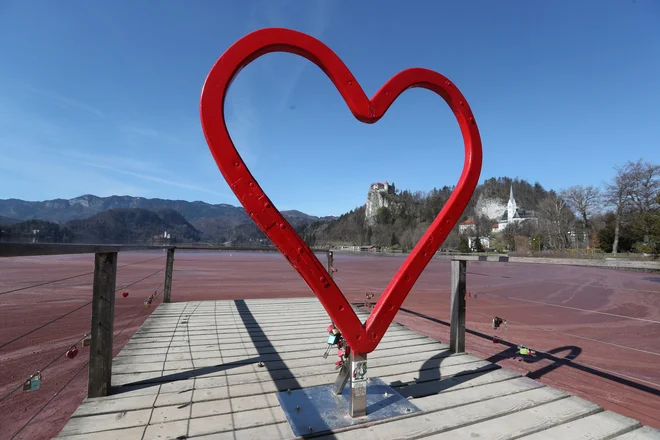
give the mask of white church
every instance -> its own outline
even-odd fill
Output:
[[[511,223],[519,223],[526,220],[536,220],[534,212],[529,210],[518,208],[513,193],[513,188],[511,185],[510,190],[510,196],[506,211],[499,217],[497,225],[493,226],[492,232],[501,232]]]

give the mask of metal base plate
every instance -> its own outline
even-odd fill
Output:
[[[312,387],[278,393],[278,399],[294,434],[300,436],[318,433],[389,418],[416,413],[420,410],[397,392],[378,378],[369,378],[367,385],[367,416],[356,418],[351,417],[349,411],[350,381],[340,395],[333,394],[333,384],[328,385]]]

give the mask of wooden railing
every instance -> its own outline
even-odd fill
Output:
[[[573,266],[581,266],[601,268],[653,271],[660,271],[660,261],[644,261],[620,259],[583,259],[518,257],[471,255],[451,256],[437,255],[435,259],[450,260],[451,264],[451,287],[450,310],[450,349],[457,354],[465,351],[466,305],[465,297],[466,291],[467,261],[482,262],[509,263],[542,264]]]
[[[0,248],[0,257],[95,253],[91,325],[91,345],[88,375],[88,397],[98,397],[107,395],[110,391],[111,382],[116,282],[118,253],[124,251],[167,250],[163,296],[163,303],[170,303],[175,249],[215,250],[278,251],[274,248],[148,246],[59,244],[21,244],[1,243]],[[467,261],[571,265],[610,268],[618,268],[660,271],[660,262],[617,260],[586,260],[493,256],[453,256],[437,255],[435,259],[446,259],[451,261],[450,348],[454,353],[465,352],[466,299]],[[333,256],[324,249],[314,249],[314,252],[327,252],[328,268],[332,277]]]

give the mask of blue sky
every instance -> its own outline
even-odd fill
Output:
[[[440,72],[457,84],[473,109],[482,136],[484,152],[483,178],[508,175],[559,189],[575,184],[600,184],[612,175],[614,165],[640,158],[660,163],[660,3],[653,1],[415,1],[407,7],[401,1],[154,1],[70,2],[0,1],[0,197],[33,200],[71,198],[88,193],[104,196],[116,194],[238,204],[213,161],[202,134],[198,110],[201,87],[210,67],[229,45],[251,31],[265,27],[289,27],[318,37],[341,57],[370,97],[392,74],[409,67],[426,67]],[[340,214],[364,203],[370,182],[392,180],[398,187],[422,191],[456,182],[464,155],[459,130],[443,99],[419,88],[405,92],[376,125],[356,122],[327,78],[312,64],[292,54],[270,54],[255,61],[240,73],[229,92],[226,104],[230,134],[254,175],[279,209],[298,209],[314,215]]]

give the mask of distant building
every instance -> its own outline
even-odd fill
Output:
[[[490,247],[490,237],[479,237],[479,241],[480,241],[484,249],[489,249]],[[476,237],[469,237],[468,240],[468,244],[471,250],[476,250]]]
[[[371,187],[375,190],[385,192],[389,194],[395,194],[396,191],[394,182],[390,185],[387,180],[384,184],[380,182],[373,183]]]
[[[470,219],[467,220],[459,224],[459,233],[464,234],[465,234],[476,231],[476,225],[474,220]]]
[[[502,232],[509,224],[518,223],[527,220],[536,220],[534,212],[529,210],[518,208],[513,193],[513,189],[511,185],[510,192],[510,197],[507,205],[507,209],[498,220],[497,229],[493,228],[493,232]]]

